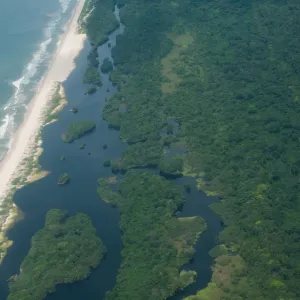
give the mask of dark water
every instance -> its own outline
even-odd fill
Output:
[[[207,228],[206,231],[201,234],[199,239],[196,244],[195,250],[196,250],[195,254],[192,260],[189,264],[184,265],[181,269],[188,270],[195,270],[197,273],[196,281],[183,290],[168,298],[168,300],[178,300],[197,293],[197,291],[206,287],[210,280],[212,275],[212,268],[213,260],[209,253],[211,249],[215,246],[216,239],[222,228],[218,215],[213,212],[209,205],[219,200],[214,197],[210,197],[201,192],[198,191],[196,187],[196,179],[186,177],[182,177],[175,180],[176,184],[182,185],[188,184],[192,187],[189,193],[185,192],[186,200],[179,217],[185,217],[200,216],[205,220]]]
[[[117,208],[113,208],[100,199],[96,192],[98,178],[111,176],[111,170],[102,166],[104,160],[118,158],[126,146],[120,142],[118,132],[108,128],[107,123],[102,120],[101,112],[105,103],[105,98],[116,91],[109,80],[108,75],[102,74],[103,84],[102,88],[93,96],[84,96],[88,86],[81,84],[86,65],[89,46],[87,42],[76,62],[76,68],[64,84],[68,105],[61,113],[58,121],[44,128],[43,133],[43,145],[44,151],[40,159],[41,168],[52,172],[47,177],[24,187],[16,193],[14,200],[26,216],[9,233],[9,239],[13,240],[14,244],[9,250],[0,268],[0,299],[6,299],[8,292],[7,279],[13,275],[19,273],[20,265],[29,251],[31,237],[44,226],[45,213],[50,209],[54,208],[67,209],[70,215],[82,212],[90,216],[99,236],[107,247],[108,251],[105,259],[97,269],[93,271],[88,279],[78,283],[58,286],[56,292],[48,296],[47,299],[103,299],[105,292],[114,286],[118,269],[121,262],[120,250],[122,246],[119,225],[119,212]],[[71,144],[62,143],[61,135],[72,121],[83,119],[96,121],[97,129],[92,133]],[[59,175],[64,172],[68,172],[71,177],[70,184],[65,186],[56,185]],[[99,48],[100,60],[110,56],[110,50],[106,44]],[[116,36],[124,31],[122,26],[110,35],[110,43],[115,46]],[[78,107],[79,111],[76,116],[68,110],[73,107]],[[86,148],[82,151],[79,144],[86,143]],[[60,161],[61,154],[66,157],[66,161]],[[103,149],[104,144],[108,145],[108,149]],[[109,87],[110,92],[106,92]]]
[[[52,172],[47,177],[24,187],[16,193],[14,200],[26,216],[9,233],[9,239],[13,240],[14,244],[9,250],[0,268],[0,299],[6,299],[8,292],[7,279],[13,275],[19,273],[20,265],[29,251],[31,237],[44,226],[45,215],[49,209],[55,208],[66,209],[71,216],[79,212],[86,213],[91,218],[99,236],[108,248],[107,256],[96,270],[93,270],[89,278],[79,283],[59,285],[56,292],[47,296],[46,300],[80,300],[85,299],[89,300],[104,299],[105,292],[113,288],[116,281],[117,271],[121,263],[121,253],[122,246],[119,225],[119,211],[102,201],[96,193],[98,178],[112,176],[110,169],[102,167],[104,160],[120,157],[126,146],[120,141],[118,132],[108,128],[107,123],[102,120],[101,113],[104,106],[106,97],[116,92],[110,81],[108,75],[102,74],[103,85],[95,95],[89,96],[84,95],[88,87],[81,83],[86,66],[86,58],[90,48],[87,42],[76,62],[76,68],[64,84],[68,105],[60,114],[60,119],[43,129],[43,145],[44,151],[40,159],[41,168]],[[193,294],[199,289],[205,287],[211,277],[211,268],[212,260],[208,253],[214,245],[216,236],[221,229],[218,217],[208,206],[217,199],[196,191],[195,180],[184,177],[173,181],[177,184],[183,185],[188,182],[192,185],[192,191],[185,196],[187,200],[179,217],[199,215],[204,218],[208,228],[201,236],[197,243],[195,256],[194,260],[182,268],[196,270],[198,274],[197,281],[182,292],[169,299],[175,300]],[[84,119],[96,121],[97,127],[96,131],[70,144],[62,143],[61,135],[72,121]],[[62,172],[68,172],[72,178],[70,184],[65,186],[57,186],[57,179]],[[111,50],[106,43],[99,48],[99,57],[100,63],[106,57],[111,57]],[[114,47],[116,40],[116,36],[122,33],[124,29],[122,26],[110,35],[110,42]],[[77,115],[72,114],[69,109],[76,106],[79,110]],[[80,150],[80,144],[86,144],[86,149]],[[66,161],[59,161],[62,154],[66,157]],[[108,145],[108,149],[103,149],[104,144]]]

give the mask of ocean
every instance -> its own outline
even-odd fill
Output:
[[[18,126],[22,121],[27,110],[28,105],[34,95],[39,83],[45,74],[59,45],[59,39],[74,7],[77,1],[75,0],[32,0],[18,1],[2,0],[0,14],[0,35],[1,39],[0,54],[0,161],[9,148],[11,144],[13,136]]]

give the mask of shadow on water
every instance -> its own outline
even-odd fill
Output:
[[[51,171],[48,176],[19,190],[15,195],[14,200],[24,213],[25,218],[9,231],[9,238],[15,242],[9,250],[0,268],[0,299],[6,299],[8,292],[7,280],[13,275],[19,273],[20,266],[30,248],[30,241],[33,235],[44,226],[45,215],[49,209],[55,208],[66,209],[71,216],[79,212],[86,213],[91,218],[99,236],[108,248],[107,255],[98,268],[92,272],[88,279],[72,284],[58,285],[56,291],[45,298],[49,300],[58,300],[65,299],[80,300],[85,299],[89,300],[104,299],[105,292],[113,288],[115,284],[118,269],[121,263],[121,252],[122,246],[119,225],[119,210],[101,200],[96,192],[98,178],[112,176],[111,169],[103,167],[103,162],[108,159],[119,158],[126,146],[120,141],[119,132],[108,128],[107,124],[100,116],[105,103],[105,98],[115,93],[116,89],[109,80],[109,75],[102,74],[103,86],[93,95],[84,95],[88,87],[81,82],[86,68],[87,56],[90,48],[88,41],[76,61],[76,68],[70,75],[64,84],[68,105],[60,114],[60,119],[43,129],[43,145],[44,151],[39,161],[43,169]],[[197,281],[168,300],[176,300],[195,293],[200,289],[205,287],[211,278],[211,271],[212,259],[209,255],[209,251],[213,248],[217,236],[221,229],[220,221],[218,217],[208,206],[217,199],[198,192],[196,188],[194,179],[183,177],[172,179],[174,183],[182,185],[189,183],[192,187],[190,193],[186,193],[186,201],[178,217],[200,216],[206,221],[207,229],[201,236],[196,246],[196,252],[193,260],[181,269],[192,269],[198,272]],[[72,121],[85,119],[96,121],[97,129],[92,133],[85,136],[71,144],[62,143],[61,136]],[[109,41],[98,49],[100,65],[105,57],[111,58],[111,48],[115,46],[116,36],[123,33],[124,26],[122,25],[109,36]],[[71,178],[70,184],[65,186],[57,186],[57,179],[62,172],[68,172]],[[73,114],[68,110],[76,106],[79,110],[78,114]],[[80,144],[86,144],[85,150],[80,149]],[[59,161],[62,155],[66,157],[66,161]],[[104,149],[105,143],[109,148]]]

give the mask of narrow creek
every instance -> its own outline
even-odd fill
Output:
[[[96,191],[98,178],[111,176],[111,170],[102,166],[105,160],[118,158],[127,146],[119,140],[119,132],[109,128],[107,124],[100,116],[105,104],[105,98],[114,94],[116,90],[109,79],[109,75],[102,74],[103,86],[93,95],[84,95],[88,87],[81,82],[87,63],[87,56],[91,46],[86,42],[84,48],[76,60],[76,68],[64,83],[65,92],[69,104],[61,111],[59,120],[45,127],[43,131],[43,145],[44,151],[39,160],[42,169],[51,171],[48,176],[21,189],[15,193],[14,201],[24,213],[24,219],[17,223],[9,232],[9,238],[15,242],[9,250],[0,268],[0,299],[6,299],[8,294],[8,287],[7,280],[13,275],[19,273],[20,265],[30,248],[30,241],[33,235],[44,226],[45,215],[49,209],[56,208],[65,209],[72,215],[81,212],[85,213],[91,218],[99,236],[107,247],[107,255],[98,268],[92,272],[88,279],[72,284],[58,285],[56,291],[45,298],[49,300],[58,300],[65,299],[80,300],[85,299],[89,300],[104,299],[105,293],[115,285],[118,269],[121,263],[121,253],[122,245],[119,224],[119,210],[100,200]],[[207,225],[207,229],[201,236],[197,243],[194,259],[182,268],[196,270],[198,274],[196,282],[169,299],[176,300],[195,293],[200,289],[205,287],[211,278],[211,270],[212,260],[209,253],[221,228],[219,217],[209,207],[216,199],[196,190],[195,179],[183,177],[173,180],[175,184],[183,185],[189,183],[192,187],[190,193],[186,193],[186,200],[179,217],[200,216],[204,219]],[[94,120],[97,125],[96,131],[70,144],[62,143],[61,135],[73,120]],[[111,50],[116,44],[116,37],[124,32],[124,27],[121,23],[119,28],[110,34],[108,42],[98,48],[100,65],[106,56],[112,60]],[[70,184],[65,186],[57,186],[57,179],[62,172],[68,172],[71,177]],[[78,114],[74,114],[69,111],[73,107],[78,107]],[[79,149],[82,143],[86,144],[85,150]],[[62,155],[66,157],[65,161],[59,160]],[[114,14],[119,18],[117,9]],[[104,150],[105,143],[108,147]]]
[[[195,282],[187,287],[182,291],[177,292],[174,296],[168,298],[168,300],[179,300],[185,297],[196,294],[201,289],[205,288],[211,279],[213,259],[209,254],[210,250],[216,245],[216,239],[222,228],[219,216],[208,206],[220,200],[215,197],[207,196],[204,192],[199,192],[196,186],[196,182],[195,178],[183,177],[174,180],[176,184],[183,186],[187,184],[191,187],[190,192],[185,192],[186,201],[178,217],[186,217],[199,216],[205,220],[207,228],[200,236],[196,244],[194,256],[190,263],[182,266],[181,270],[193,270],[197,272],[197,276]]]

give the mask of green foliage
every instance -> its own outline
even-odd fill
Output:
[[[107,58],[106,57],[103,61],[103,62],[101,66],[101,71],[104,73],[108,73],[112,71],[113,69],[113,65],[111,61]]]
[[[88,58],[89,65],[98,69],[99,66],[98,55],[97,47],[93,47],[90,51],[87,58]]]
[[[82,121],[77,121],[70,124],[68,128],[66,133],[62,135],[62,138],[64,142],[69,143],[73,142],[74,140],[79,138],[86,134],[86,133],[90,132],[95,129],[96,125],[93,121],[84,120]]]
[[[91,87],[89,87],[86,93],[86,94],[91,95],[95,93],[96,93],[97,89],[97,87],[93,86]]]
[[[179,285],[178,289],[182,290],[189,285],[195,282],[195,278],[197,275],[198,274],[194,271],[188,270],[190,271],[182,270],[179,275]]]
[[[89,275],[91,266],[93,268],[98,266],[106,251],[105,247],[101,241],[96,235],[96,231],[88,217],[83,214],[77,214],[76,216],[68,217],[67,213],[58,209],[54,209],[47,212],[45,227],[35,234],[32,240],[31,249],[21,265],[21,273],[15,276],[10,283],[10,292],[8,300],[40,300],[45,298],[47,294],[55,291],[55,285],[62,283],[69,283],[85,279]]]
[[[122,239],[124,247],[122,251],[122,263],[115,288],[107,294],[107,299],[112,300],[133,299],[131,300],[150,299],[163,300],[175,293],[176,289],[180,289],[193,282],[196,272],[178,272],[180,266],[188,262],[194,252],[193,247],[201,232],[205,230],[205,223],[200,217],[186,218],[176,218],[172,216],[183,202],[183,193],[182,189],[173,185],[170,181],[149,172],[134,172],[126,175],[118,188],[118,192],[112,192],[109,181],[100,178],[98,192],[103,200],[118,205],[121,210],[120,226],[122,231]]]
[[[102,83],[99,71],[96,67],[92,66],[89,66],[86,71],[84,75],[83,82],[87,84],[93,84],[101,87]]]
[[[106,167],[110,167],[111,165],[111,161],[110,160],[106,160],[103,162],[103,166]]]
[[[44,124],[50,123],[52,121],[58,119],[58,117],[57,113],[53,113],[54,110],[61,105],[62,101],[64,100],[60,93],[60,85],[58,85],[53,95],[48,108],[47,107],[46,117],[44,121]]]
[[[168,146],[167,147],[171,146],[171,144],[177,141],[177,138],[175,136],[171,135],[167,135],[163,137],[163,142],[164,146]]]
[[[120,163],[123,168],[128,169],[126,168],[143,167],[155,167],[157,166],[162,155],[163,150],[161,142],[156,140],[153,141],[149,140],[148,141],[134,144],[127,148],[122,154],[121,161]]]
[[[108,40],[108,36],[110,32],[114,31],[119,25],[119,24],[112,12],[114,8],[113,1],[109,0],[90,0],[88,16],[84,25],[84,29],[88,36],[92,45],[97,47],[104,43]]]
[[[58,180],[58,184],[61,185],[67,184],[70,180],[70,177],[68,173],[64,173],[60,175]]]
[[[164,174],[168,176],[178,176],[182,175],[183,165],[183,159],[179,157],[170,158],[168,157],[164,157],[160,162],[158,167],[162,174]]]
[[[194,296],[190,296],[184,299],[187,300],[221,300],[222,298],[222,291],[220,288],[219,289],[215,283],[209,283],[207,287],[204,289],[200,291]],[[235,298],[238,300],[242,300],[243,299]]]
[[[207,192],[220,194],[223,200],[214,207],[227,226],[218,239],[222,243],[236,245],[236,252],[244,259],[245,273],[230,274],[235,280],[225,288],[212,281],[199,299],[229,299],[261,300],[276,299],[299,299],[300,259],[298,252],[300,203],[299,176],[300,172],[299,149],[299,125],[300,103],[299,74],[300,48],[298,36],[300,25],[299,13],[300,3],[296,1],[245,1],[217,0],[147,1],[127,0],[121,11],[121,19],[126,26],[125,33],[119,37],[113,51],[116,68],[111,75],[113,82],[118,85],[119,92],[107,101],[103,116],[113,126],[120,129],[121,138],[129,143],[129,149],[136,144],[158,138],[171,117],[180,125],[180,141],[188,152],[184,159],[184,168],[197,177],[198,185]],[[163,137],[163,143],[172,147],[174,143],[173,138]],[[148,294],[135,294],[149,300],[152,290],[146,289]],[[126,105],[126,112],[120,109]]]
[[[104,201],[111,204],[116,205],[120,202],[120,198],[121,196],[119,194],[112,191],[110,181],[109,183],[109,179],[102,178],[98,180],[98,187],[97,191],[99,195],[102,199]]]

